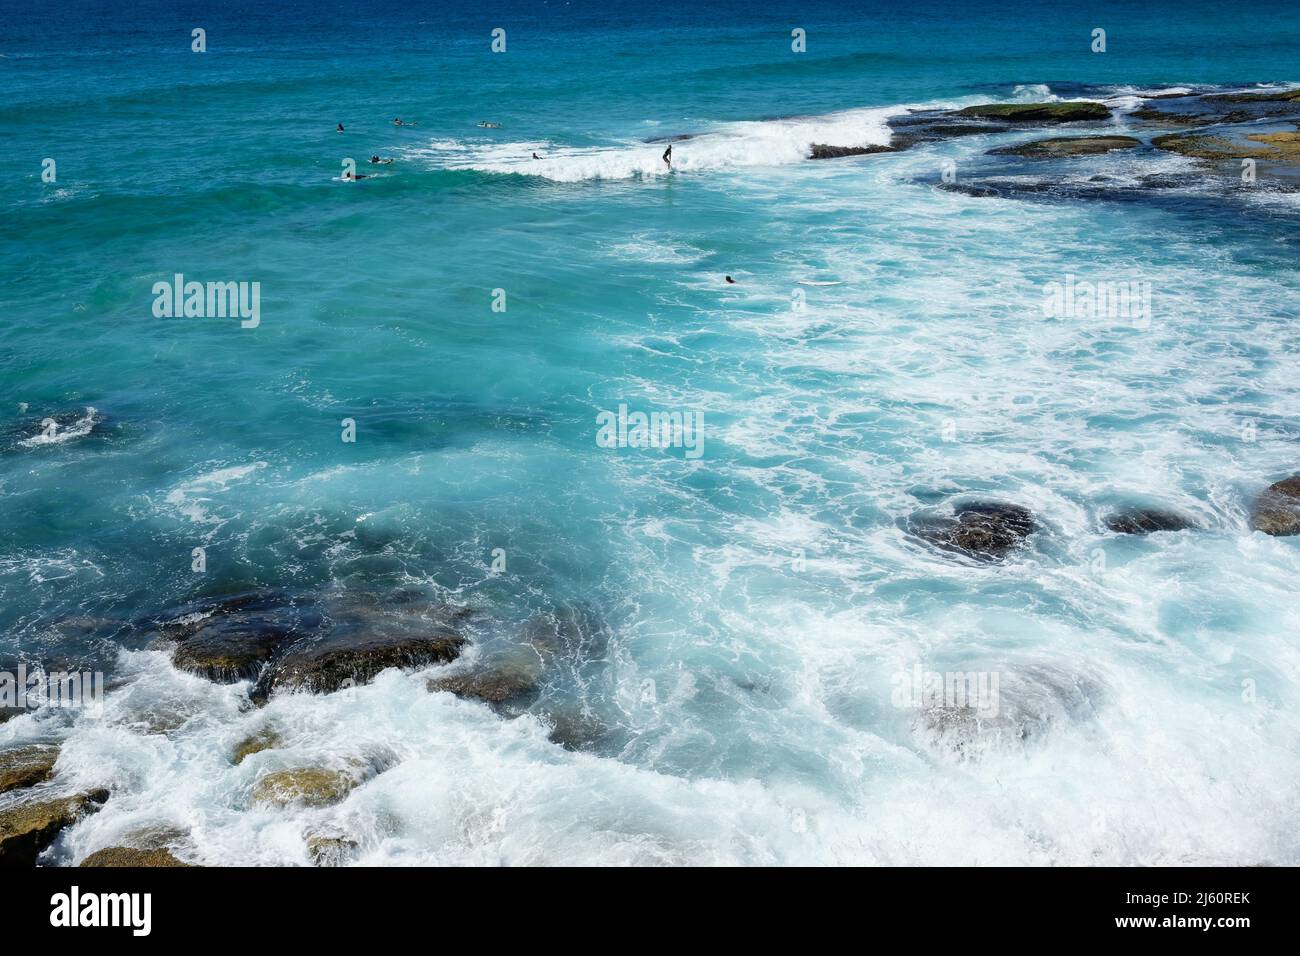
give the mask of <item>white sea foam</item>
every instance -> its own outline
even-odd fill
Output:
[[[888,145],[887,117],[906,111],[906,106],[853,110],[818,116],[761,121],[727,123],[673,144],[672,170],[688,172],[793,164],[807,159],[813,143],[847,146]],[[500,143],[481,140],[453,141],[442,139],[406,153],[442,168],[538,176],[558,182],[652,178],[671,173],[662,158],[668,142],[625,141],[607,146],[577,147],[534,141]]]

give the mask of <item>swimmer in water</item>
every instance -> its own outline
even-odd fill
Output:
[[[670,143],[663,155],[663,160],[671,170],[671,161],[672,147]]]

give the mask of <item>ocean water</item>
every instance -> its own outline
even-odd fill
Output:
[[[47,859],[70,863],[143,827],[183,828],[191,857],[212,864],[306,864],[305,830],[339,828],[365,864],[1182,864],[1300,863],[1298,541],[1250,532],[1253,494],[1300,467],[1300,290],[1297,194],[1266,193],[1232,202],[1186,190],[1152,202],[982,200],[934,188],[945,160],[964,170],[1005,137],[969,137],[861,160],[809,162],[808,144],[887,144],[887,118],[913,108],[1101,96],[1123,111],[1155,87],[1300,84],[1300,17],[1293,4],[1088,4],[1049,12],[1032,3],[653,5],[586,1],[488,5],[76,3],[6,8],[0,28],[0,147],[12,173],[0,180],[0,654],[6,661],[94,663],[114,682],[102,717],[31,714],[0,723],[0,743],[58,736],[60,780],[115,789],[106,807],[63,835]],[[314,593],[416,587],[477,611],[475,656],[510,647],[539,613],[580,619],[590,654],[547,673],[539,706],[517,717],[425,688],[425,675],[387,671],[370,685],[327,696],[287,695],[252,709],[245,684],[217,685],[175,670],[139,623],[185,601],[263,586]],[[992,567],[956,559],[904,533],[909,516],[968,494],[1027,506],[1043,527],[1025,550]],[[892,699],[916,670],[999,674],[1000,717],[949,728]],[[1069,275],[1150,281],[1153,313],[1145,323],[1045,320],[1042,288]],[[335,807],[268,811],[249,802],[259,776],[288,765],[342,765],[361,757],[384,769]],[[260,320],[155,317],[154,283],[186,279],[260,282]],[[704,450],[600,447],[597,415],[620,408],[703,414]],[[1101,523],[1112,507],[1154,500],[1199,521],[1198,533],[1114,536]],[[285,744],[232,765],[230,747],[269,724]],[[547,739],[557,714],[597,730],[571,749]],[[1140,172],[1119,155],[1083,168],[1122,178]],[[71,417],[49,440],[23,428],[58,412]],[[683,135],[668,172],[660,139]],[[190,52],[192,28],[207,30],[207,53]],[[1093,27],[1108,33],[1106,54],[1089,51]],[[807,53],[790,51],[793,28],[807,30]],[[490,52],[494,27],[506,29],[506,53]],[[371,179],[343,181],[345,157]]]

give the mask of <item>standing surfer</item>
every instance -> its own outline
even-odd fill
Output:
[[[672,145],[669,144],[663,155],[663,160],[671,170],[671,163]]]

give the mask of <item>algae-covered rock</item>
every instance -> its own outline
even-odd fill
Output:
[[[1255,145],[1221,136],[1202,134],[1168,134],[1153,138],[1152,145],[1159,149],[1190,157],[1217,161],[1248,158],[1261,159],[1286,159],[1286,150],[1280,150],[1271,144]]]
[[[15,789],[30,787],[47,779],[51,774],[59,753],[59,748],[54,745],[38,744],[0,750],[0,794]]]
[[[1029,158],[1042,158],[1046,159],[1106,153],[1117,150],[1131,149],[1142,145],[1141,141],[1133,137],[1125,136],[1097,136],[1093,137],[1069,137],[1041,140],[1014,146],[1003,147],[989,151],[995,155],[1014,155]]]
[[[170,850],[163,848],[148,849],[125,846],[111,846],[91,853],[80,863],[80,867],[147,867],[156,868],[179,867],[189,867],[193,865],[180,860],[173,855]]]
[[[55,839],[61,831],[95,809],[108,798],[108,790],[95,790],[68,796],[50,799],[29,800],[9,806],[0,811],[0,867],[34,866],[37,858]]]
[[[309,807],[323,807],[342,801],[360,782],[359,775],[344,770],[323,768],[297,768],[268,773],[259,780],[254,788],[252,799],[253,805],[267,807],[284,807],[296,804]]]
[[[1110,109],[1100,102],[1072,102],[1017,104],[986,104],[968,107],[957,111],[955,115],[1020,123],[1039,123],[1050,124],[1083,121],[1107,120],[1111,115]]]
[[[1300,475],[1296,475],[1273,484],[1258,496],[1252,509],[1251,524],[1253,529],[1275,536],[1288,536],[1300,534]]]

